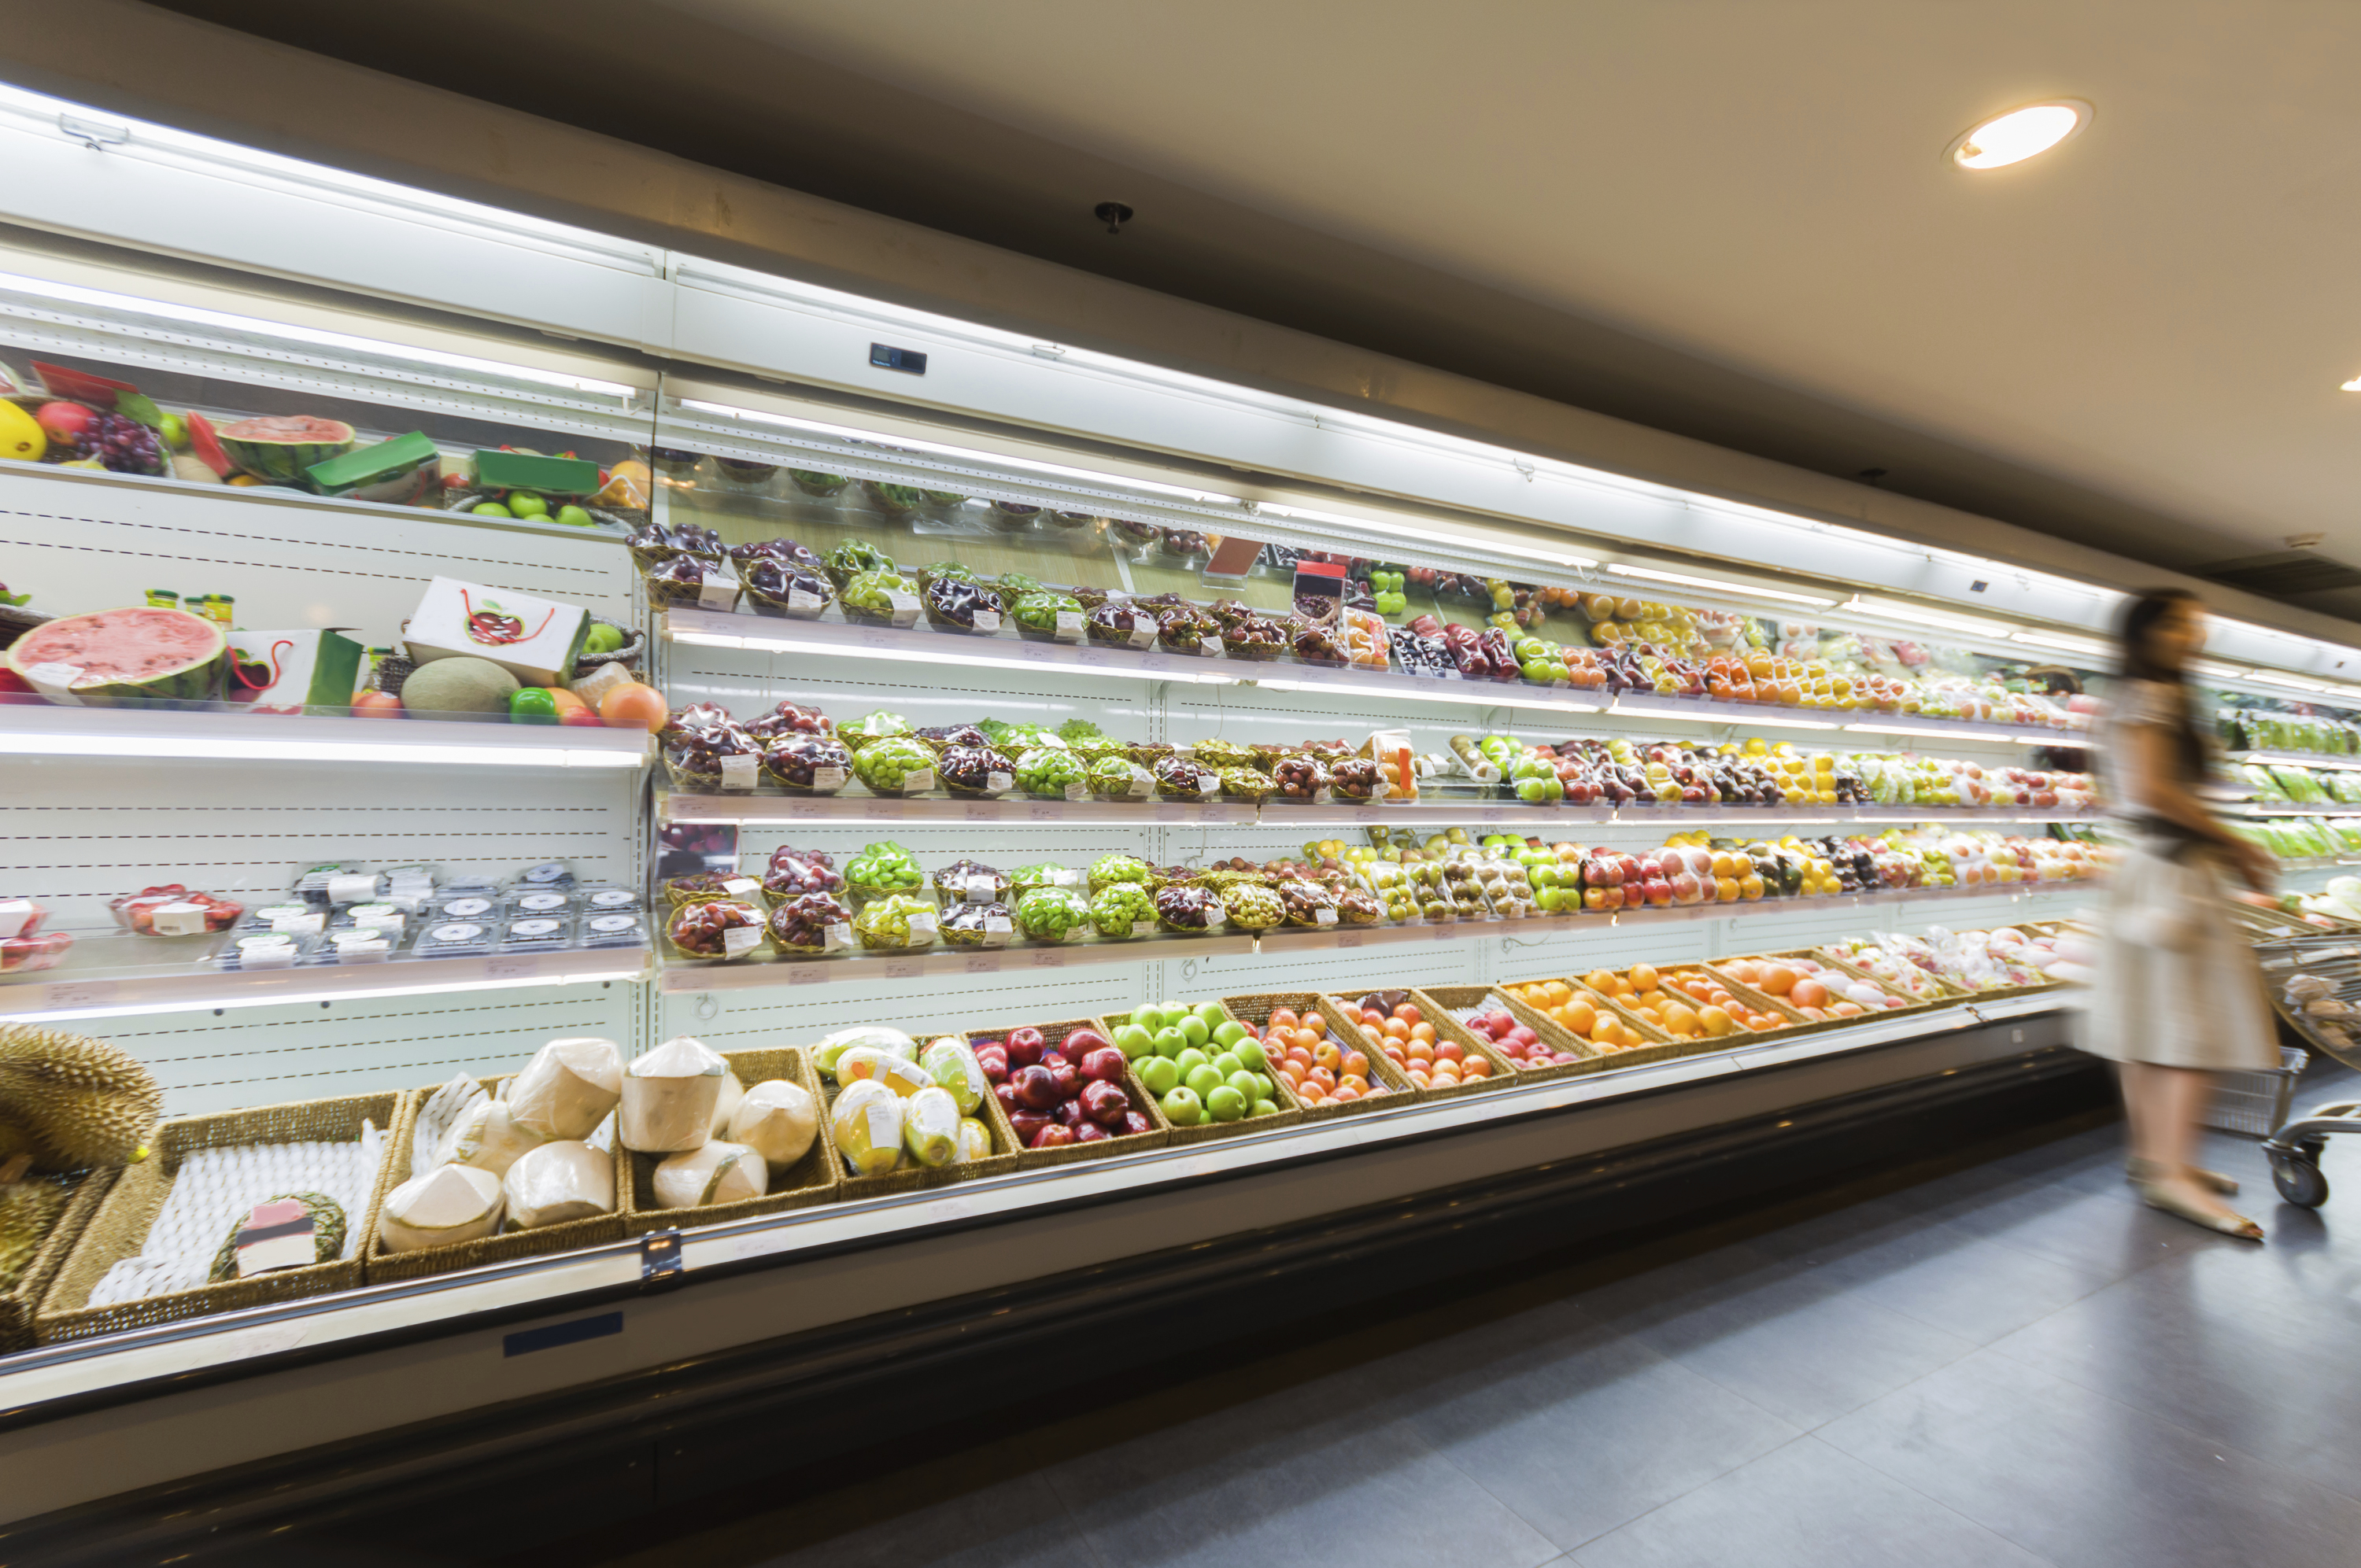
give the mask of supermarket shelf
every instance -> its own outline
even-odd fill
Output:
[[[19,698],[0,703],[0,755],[343,763],[621,769],[642,768],[652,756],[653,738],[642,730],[548,725],[172,710],[159,707],[70,706]]]
[[[48,981],[29,981],[0,985],[0,1022],[88,1019],[176,1012],[374,999],[399,996],[646,979],[651,957],[645,948],[632,948],[478,957],[394,959],[386,962],[251,971],[225,971],[182,964],[170,970],[83,973]]]
[[[2274,751],[2245,751],[2235,754],[2241,762],[2265,763],[2280,762],[2318,769],[2343,771],[2361,771],[2361,757]]]
[[[2089,883],[2019,882],[1943,888],[1907,888],[1814,897],[1707,904],[1521,918],[1479,916],[1449,922],[1275,929],[1255,934],[1229,932],[1204,938],[1163,936],[1122,941],[1082,941],[1049,946],[1016,945],[997,948],[932,948],[903,955],[880,952],[763,962],[694,964],[663,963],[657,982],[660,991],[672,994],[1075,968],[1111,963],[1131,964],[1170,958],[1224,956],[1281,956],[1300,952],[1506,938],[1532,942],[1576,931],[1806,911],[1835,911],[2061,892]]]
[[[1951,1036],[1990,1023],[2053,1012],[2066,1004],[2062,997],[2037,995],[1873,1018],[1784,1041],[1752,1039],[1730,1048],[1582,1076],[1521,1082],[1510,1076],[1482,1093],[1409,1102],[1322,1121],[964,1182],[949,1187],[677,1232],[681,1269],[689,1272],[895,1243],[939,1226],[1009,1221],[1062,1206],[1107,1201],[1484,1127],[1746,1074]],[[509,1314],[590,1292],[638,1288],[647,1275],[648,1245],[671,1242],[670,1234],[399,1285],[385,1286],[37,1349],[0,1360],[0,1408],[18,1412],[142,1384],[495,1312]]]
[[[664,635],[675,642],[764,652],[826,655],[968,667],[1067,671],[1136,680],[1256,685],[1270,689],[1487,707],[1661,718],[1668,721],[1823,732],[1837,740],[1849,733],[1966,741],[2010,741],[2028,745],[2078,743],[2074,732],[1847,710],[1831,710],[1824,719],[1795,717],[1808,710],[1694,699],[1543,687],[1521,682],[1480,682],[1304,664],[1287,661],[1259,663],[1024,640],[1011,635],[983,637],[928,630],[867,627],[827,620],[807,621],[680,608],[664,612]]]
[[[2361,817],[2361,804],[2346,803],[2279,803],[2248,801],[2230,803],[2225,809],[2242,816],[2262,817],[2306,816],[2327,817]]]
[[[928,797],[889,799],[861,794],[813,796],[780,793],[712,794],[659,791],[659,807],[665,820],[679,823],[761,825],[792,823],[851,826],[987,825],[993,827],[1137,825],[1238,826],[1319,829],[1372,826],[1521,828],[1597,825],[1660,826],[1671,832],[1701,826],[1894,826],[1932,821],[1967,828],[2100,821],[2102,814],[2092,811],[1910,807],[1897,806],[1539,806],[1431,790],[1416,801],[1318,806],[1268,800],[1260,804],[1030,800],[1018,795],[986,801]]]

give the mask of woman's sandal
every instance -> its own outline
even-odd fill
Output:
[[[2264,1240],[2264,1232],[2256,1222],[2235,1213],[2210,1212],[2188,1203],[2158,1184],[2143,1182],[2138,1185],[2141,1195],[2148,1206],[2174,1215],[2210,1231],[2234,1238],[2260,1242]]]
[[[2224,1196],[2235,1195],[2241,1189],[2237,1180],[2224,1174],[2191,1166],[2188,1172],[2194,1183]],[[2156,1168],[2154,1163],[2136,1157],[2127,1157],[2126,1161],[2126,1180],[2136,1186],[2144,1186],[2153,1180]]]

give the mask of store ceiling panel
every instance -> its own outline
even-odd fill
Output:
[[[174,8],[807,191],[1663,428],[1902,490],[2186,571],[2279,551],[2307,533],[2331,559],[2361,559],[2355,490],[2361,312],[2347,285],[2361,193],[2347,83],[2361,58],[2361,12],[2177,3],[1895,6],[1865,1],[1424,6],[1389,1],[1115,7],[1062,0],[977,6],[943,0],[670,0],[662,8],[583,0],[561,36],[534,15],[427,0],[399,14],[187,0]],[[2065,93],[2096,105],[2091,128],[2055,153],[1992,175],[1957,173],[1941,158],[1955,136],[1996,110]],[[2361,591],[2323,576],[2279,590],[2308,608],[2361,614]],[[1091,212],[1109,199],[1137,214],[1115,236]],[[453,51],[439,16],[482,46]]]

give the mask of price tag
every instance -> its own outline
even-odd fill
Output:
[[[787,815],[791,820],[817,819],[824,815],[824,808],[818,804],[807,802],[790,802],[787,808]]]
[[[738,753],[723,755],[720,759],[721,787],[728,791],[750,791],[755,787],[757,773],[757,760],[752,755]]]
[[[1066,886],[1080,886],[1083,879],[1082,872],[1075,869],[1067,867],[1056,867],[1049,871],[1047,877],[1047,885]]]
[[[202,935],[205,929],[205,905],[184,902],[158,905],[149,913],[154,934],[162,937]]]
[[[1359,948],[1364,944],[1365,933],[1357,929],[1339,932],[1335,945],[1339,948]]]
[[[324,928],[325,915],[318,912],[309,912],[300,915],[273,916],[269,928],[273,932],[291,935],[318,934]]]
[[[1086,784],[1081,781],[1068,782],[1064,788],[1064,799],[1069,802],[1079,802],[1087,798],[1088,792]]]
[[[1056,612],[1055,622],[1055,637],[1058,641],[1066,642],[1079,641],[1083,634],[1083,616],[1079,611],[1060,610]]]
[[[1057,805],[1036,802],[1027,805],[1027,819],[1036,822],[1049,822],[1063,820],[1064,815]]]
[[[25,672],[27,680],[44,696],[67,706],[82,706],[82,699],[70,689],[84,674],[83,667],[60,663],[47,663],[28,667]]]
[[[290,1198],[253,1207],[239,1229],[236,1249],[236,1268],[241,1278],[273,1270],[311,1266],[317,1262],[313,1219],[303,1204]]]
[[[939,934],[936,915],[930,912],[913,914],[907,921],[908,933],[914,943],[922,938],[928,942],[935,940]]]
[[[708,567],[705,571],[700,582],[698,593],[698,606],[706,609],[727,610],[733,609],[738,596],[739,585],[733,576]]]
[[[1000,809],[994,803],[983,801],[970,801],[965,804],[963,813],[964,819],[972,823],[982,823],[998,820],[1001,815]]]
[[[974,630],[981,634],[996,634],[1001,630],[1002,618],[998,611],[977,609],[972,616]]]
[[[820,596],[806,588],[791,587],[787,595],[787,604],[790,610],[818,612],[824,609],[825,602]]]
[[[994,794],[1005,794],[1013,789],[1015,783],[1013,773],[1003,771],[992,771],[987,774],[986,790]]]
[[[1129,781],[1124,793],[1126,798],[1146,797],[1153,794],[1153,784],[1151,779],[1144,775],[1136,775]]]
[[[1157,633],[1156,626],[1151,620],[1142,615],[1135,615],[1133,626],[1128,640],[1132,648],[1144,651],[1154,646]]]
[[[759,890],[761,884],[754,879],[741,876],[726,879],[722,884],[722,891],[732,897],[748,898]]]
[[[851,948],[855,940],[850,923],[835,922],[828,926],[823,932],[823,953],[835,953]]]
[[[1150,670],[1169,670],[1171,666],[1170,656],[1162,654],[1149,654],[1143,656],[1141,662],[1142,667]]]
[[[74,982],[54,982],[44,988],[45,1004],[50,1008],[62,1009],[105,1004],[113,1002],[119,992],[119,982],[113,981],[92,981]]]
[[[983,920],[983,929],[987,945],[1000,945],[1009,939],[1014,930],[1014,920],[1006,914],[987,914]]]
[[[725,957],[735,958],[755,948],[761,942],[763,933],[759,927],[736,926],[725,928],[722,933]]]
[[[1214,773],[1201,772],[1197,775],[1198,787],[1202,795],[1210,800],[1215,796],[1218,792],[1220,784],[1219,776]]]
[[[1324,806],[1333,803],[1333,790],[1328,786],[1323,785],[1316,789],[1312,798],[1312,802],[1314,806]]]
[[[786,981],[792,986],[829,981],[838,973],[823,963],[799,962],[786,966]]]
[[[995,882],[991,878],[986,876],[972,875],[965,880],[964,901],[972,904],[990,904],[995,900]]]
[[[905,803],[899,799],[881,797],[871,802],[867,809],[873,817],[882,819],[899,819],[906,815]]]
[[[975,974],[997,972],[1001,966],[995,959],[972,955],[965,959],[962,967],[965,973]]]
[[[829,764],[813,767],[811,787],[817,791],[832,791],[841,789],[847,781],[847,772],[842,766]]]
[[[1052,649],[1038,642],[1027,642],[1023,645],[1023,656],[1032,662],[1049,662],[1054,658],[1054,652]]]
[[[906,792],[914,794],[932,791],[936,786],[936,775],[934,770],[930,767],[913,770],[906,773],[904,783]]]
[[[1062,969],[1065,965],[1065,956],[1060,951],[1044,949],[1032,951],[1029,956],[1031,967],[1035,969]]]
[[[920,604],[916,597],[899,589],[890,588],[886,590],[893,625],[897,628],[906,628],[914,624],[920,612]]]
[[[515,957],[487,959],[484,970],[488,978],[520,978],[537,974],[540,970],[539,959],[533,957]]]
[[[1323,906],[1314,909],[1314,925],[1320,927],[1329,927],[1337,924],[1337,912],[1334,908]]]
[[[884,974],[889,979],[904,980],[922,978],[925,967],[924,959],[917,957],[889,958],[883,964]]]
[[[343,905],[370,901],[377,896],[379,879],[374,872],[333,874],[327,881],[327,899],[333,905]]]
[[[1352,813],[1352,819],[1356,825],[1374,824],[1380,820],[1383,814],[1372,808],[1365,806],[1356,806]]]
[[[1222,641],[1218,636],[1204,636],[1200,639],[1201,652],[1205,656],[1217,658],[1223,656],[1224,650]]]

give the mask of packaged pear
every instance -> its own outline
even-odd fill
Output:
[[[445,1163],[398,1187],[389,1193],[380,1210],[378,1240],[386,1252],[396,1253],[479,1239],[498,1231],[505,1204],[502,1177],[478,1168]]]
[[[543,1144],[519,1157],[502,1179],[507,1210],[505,1230],[529,1230],[611,1212],[617,1204],[611,1156],[577,1141],[566,1140]]]
[[[507,1101],[485,1097],[454,1120],[436,1153],[436,1163],[464,1166],[487,1171],[495,1177],[502,1177],[521,1155],[548,1141],[516,1125]]]
[[[920,1064],[933,1083],[950,1091],[963,1116],[972,1115],[992,1088],[973,1053],[961,1038],[943,1036],[928,1044],[921,1056]]]
[[[961,1118],[958,1107],[950,1091],[931,1084],[909,1097],[904,1106],[904,1147],[916,1163],[931,1168],[950,1164],[956,1156]]]
[[[725,1067],[725,1070],[708,1135],[716,1139],[725,1136],[728,1123],[746,1091],[734,1070]]]
[[[668,1155],[695,1149],[708,1140],[727,1067],[719,1056],[691,1036],[675,1037],[629,1064],[623,1071],[617,1132],[624,1147],[636,1152]]]
[[[725,1133],[729,1141],[755,1149],[774,1171],[785,1170],[800,1160],[818,1134],[818,1106],[815,1097],[801,1085],[779,1079],[763,1081],[747,1090],[730,1117]]]
[[[961,1119],[959,1124],[953,1162],[961,1164],[972,1163],[989,1157],[993,1152],[991,1133],[983,1122],[970,1116]]]
[[[586,1036],[555,1039],[544,1045],[505,1090],[511,1117],[520,1129],[542,1140],[583,1140],[616,1108],[620,1097],[622,1063],[619,1046],[608,1039]]]
[[[652,1178],[657,1206],[669,1209],[708,1206],[763,1196],[768,1188],[765,1160],[750,1147],[713,1138],[695,1150],[671,1156],[658,1164]]]
[[[891,1172],[903,1162],[904,1101],[881,1083],[866,1080],[851,1084],[839,1094],[830,1112],[830,1136],[853,1176],[871,1176]]]
[[[815,1064],[823,1076],[835,1078],[838,1060],[848,1050],[856,1047],[866,1047],[913,1060],[917,1057],[917,1042],[902,1031],[882,1026],[862,1025],[840,1030],[827,1036],[811,1048]]]
[[[867,1047],[853,1047],[838,1058],[836,1080],[845,1085],[864,1081],[877,1081],[905,1100],[935,1082],[919,1063]]]

